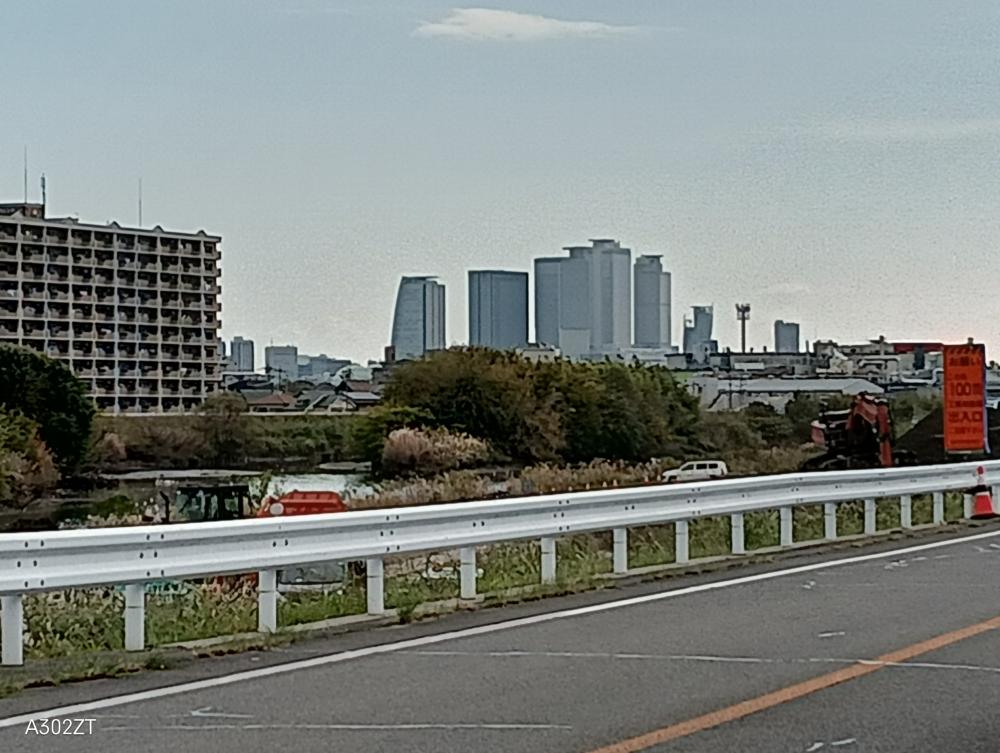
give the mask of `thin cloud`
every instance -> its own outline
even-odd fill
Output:
[[[909,143],[913,142],[958,140],[1000,136],[1000,119],[981,118],[961,119],[940,119],[924,118],[924,119],[838,120],[816,126],[811,129],[812,134],[831,140],[880,143],[889,142]]]
[[[440,37],[472,41],[503,41],[526,42],[565,38],[603,38],[632,33],[639,29],[634,26],[623,26],[591,21],[567,21],[538,15],[483,8],[455,8],[447,16],[437,22],[423,22],[413,32],[414,36],[432,38]]]

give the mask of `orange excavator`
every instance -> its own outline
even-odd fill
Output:
[[[803,471],[882,467],[914,464],[915,460],[912,453],[896,449],[892,422],[888,400],[862,393],[855,396],[850,408],[840,410],[822,410],[818,418],[811,425],[813,443],[824,450],[824,454],[806,461],[802,466]]]

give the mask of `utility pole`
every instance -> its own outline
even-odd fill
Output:
[[[746,332],[747,330],[747,323],[750,317],[751,307],[749,303],[736,303],[736,309],[737,319],[740,323],[741,329],[741,352],[746,354],[747,350]]]

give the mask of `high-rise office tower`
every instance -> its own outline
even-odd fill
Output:
[[[800,329],[798,323],[776,320],[774,326],[774,348],[777,353],[798,353],[800,345]]]
[[[255,361],[254,344],[253,340],[246,339],[240,336],[236,336],[231,340],[230,347],[230,355],[229,359],[233,369],[237,371],[253,371],[255,367]]]
[[[401,360],[419,358],[431,351],[445,348],[445,287],[431,276],[404,276],[401,280],[396,298],[392,330],[391,343],[396,359]]]
[[[661,257],[657,255],[642,255],[636,259],[634,267],[634,343],[637,347],[670,348],[672,343],[671,298],[671,277],[669,272],[663,271]]]
[[[705,362],[709,353],[717,352],[718,348],[717,341],[712,338],[713,322],[713,306],[693,306],[692,311],[692,317],[684,323],[683,344],[684,352],[694,357],[697,362]]]
[[[564,355],[571,357],[606,354],[629,347],[631,340],[631,250],[610,239],[592,239],[590,246],[565,247],[569,257],[537,259],[535,264],[536,278],[536,339],[558,347]],[[556,340],[551,341],[554,331]]]
[[[524,272],[483,270],[485,271],[469,271],[469,344],[499,349],[509,349],[526,346],[528,334],[528,274]]]
[[[298,367],[298,353],[297,346],[292,345],[276,346],[265,346],[265,367],[268,374],[275,378],[278,383],[282,384],[296,380],[299,376]]]
[[[560,269],[565,257],[543,257],[534,260],[534,287],[535,339],[536,343],[558,346],[560,323]]]

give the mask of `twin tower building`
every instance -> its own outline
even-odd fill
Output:
[[[633,348],[653,348],[671,352],[671,275],[663,270],[660,256],[640,255],[633,264],[631,250],[612,239],[592,239],[589,246],[567,247],[568,256],[536,258],[534,264],[535,342],[556,348],[569,358],[599,358],[621,355]],[[480,270],[469,272],[469,344],[501,349],[518,348],[528,345],[528,272]],[[392,334],[392,345],[396,359],[417,358],[429,350],[445,348],[445,287],[432,277],[403,277],[397,295]]]

